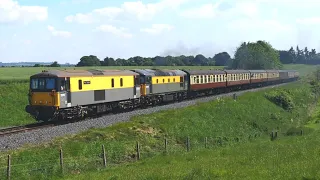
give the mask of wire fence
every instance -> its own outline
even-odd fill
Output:
[[[62,146],[61,146],[54,151],[49,153],[39,154],[14,155],[0,156],[1,159],[0,164],[0,179],[29,179],[30,177],[38,179],[43,179],[54,176],[58,177],[62,177],[67,174],[78,174],[85,171],[95,170],[99,170],[118,165],[124,162],[131,162],[161,154],[165,155],[182,152],[188,152],[192,150],[206,149],[230,145],[235,145],[241,142],[247,141],[261,136],[261,134],[254,134],[245,138],[209,137],[205,137],[200,139],[191,139],[187,136],[183,141],[164,138],[165,139],[160,140],[161,144],[153,144],[158,147],[150,147],[150,143],[144,142],[142,145],[139,141],[133,144],[130,152],[126,152],[122,157],[113,156],[107,152],[108,148],[104,144],[100,144],[98,149],[96,145],[90,152],[92,153],[83,153],[83,149],[70,149],[64,150]],[[273,131],[270,135],[271,142],[278,138],[278,131]],[[304,134],[301,131],[300,135]],[[38,157],[34,159],[33,157]]]

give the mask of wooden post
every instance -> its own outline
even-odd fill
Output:
[[[63,173],[64,172],[63,169],[63,163],[64,165],[63,158],[63,151],[61,146],[60,149],[60,160],[61,172]]]
[[[102,146],[103,160],[103,164],[105,168],[106,166],[106,158],[105,147],[103,144]]]
[[[8,155],[7,164],[7,179],[10,180],[11,176],[11,157],[12,156]]]
[[[187,148],[188,153],[190,150],[190,140],[188,136],[187,139],[187,143],[186,141]]]
[[[275,140],[274,139],[274,132],[272,131],[270,135],[271,135],[271,141]]]
[[[141,159],[140,158],[140,151],[139,142],[137,142],[136,146],[137,160]]]
[[[205,137],[205,148],[207,148],[207,137]]]
[[[165,145],[165,152],[167,152],[167,147],[168,141],[167,143],[167,138],[165,138],[165,143],[164,141]]]

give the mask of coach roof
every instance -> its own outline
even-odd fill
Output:
[[[162,70],[158,69],[136,69],[132,70],[142,75],[149,76],[182,76],[186,75],[186,73],[180,70],[168,70],[160,69]]]
[[[226,72],[222,70],[184,70],[187,72],[191,75],[206,75],[221,74],[226,74]]]
[[[116,76],[120,75],[124,76],[133,75],[131,76],[138,75],[138,74],[129,70],[103,70],[92,69],[88,70],[48,70],[48,71],[46,70],[31,76],[32,77],[44,77],[48,76],[58,77],[70,77],[97,76]]]

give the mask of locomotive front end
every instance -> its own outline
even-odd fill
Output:
[[[57,92],[58,87],[57,80],[58,78],[44,72],[30,77],[30,83],[28,97],[29,103],[26,107],[25,110],[38,121],[48,121],[54,118],[56,113],[59,108],[60,104],[60,99],[59,92]]]

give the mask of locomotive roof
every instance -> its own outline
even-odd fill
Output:
[[[138,74],[129,70],[105,70],[92,69],[88,70],[52,70],[44,71],[40,73],[38,73],[30,77],[41,77],[45,76],[62,77],[66,77],[85,76],[105,76],[124,75],[138,75]]]
[[[168,70],[160,69],[162,70],[158,69],[135,69],[132,71],[134,71],[142,75],[149,76],[183,76],[187,74],[183,71],[179,70]]]
[[[226,72],[222,70],[184,70],[187,72],[191,75],[203,75],[218,74],[226,74]]]

